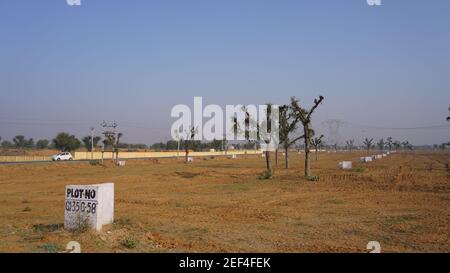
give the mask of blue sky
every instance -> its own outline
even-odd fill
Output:
[[[287,103],[292,95],[309,105],[318,94],[325,95],[325,101],[314,118],[316,130],[327,135],[327,127],[321,123],[329,119],[338,119],[346,122],[340,131],[341,139],[354,138],[359,142],[364,137],[392,137],[409,140],[415,144],[442,143],[450,140],[450,129],[394,130],[381,130],[374,127],[398,128],[444,125],[450,103],[450,0],[382,0],[382,7],[369,7],[364,0],[303,0],[166,0],[162,1],[82,0],[82,6],[69,7],[64,0],[39,1],[4,0],[0,2],[0,136],[7,139],[21,133],[34,138],[50,138],[60,131],[68,131],[81,137],[88,134],[90,125],[98,126],[100,120],[117,120],[127,142],[151,143],[169,138],[171,125],[170,110],[176,104],[193,104],[193,96],[203,96],[205,104]]]

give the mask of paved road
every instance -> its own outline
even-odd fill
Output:
[[[58,164],[73,163],[88,162],[88,160],[81,160],[63,161],[52,161],[46,160],[48,161],[27,161],[9,162],[0,162],[0,165],[7,165],[24,164]]]

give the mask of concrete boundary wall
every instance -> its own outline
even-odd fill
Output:
[[[51,161],[51,156],[0,156],[0,162],[20,162],[39,161]]]
[[[172,158],[177,156],[177,151],[171,152],[119,152],[119,158],[122,159],[145,158]],[[22,162],[45,161],[51,161],[51,156],[0,156],[0,162],[6,163],[11,162]],[[263,152],[259,150],[233,150],[227,152],[226,155],[230,156],[234,154],[237,155],[246,155],[244,154],[252,155],[256,154],[258,155]],[[190,152],[188,156],[225,156],[225,152]],[[74,152],[73,154],[74,160],[91,160],[91,152]],[[93,152],[93,159],[97,160],[102,158],[102,152]],[[112,152],[104,152],[103,159],[112,159]],[[180,151],[179,156],[184,158],[185,154],[184,151]]]
[[[119,158],[122,159],[145,158],[170,158],[177,157],[177,151],[170,152],[119,152]],[[247,154],[249,155],[260,154],[263,152],[259,150],[235,150],[229,151],[225,154],[225,152],[190,152],[189,156],[214,156],[237,155],[243,155]],[[91,160],[91,152],[74,152],[74,160]],[[93,159],[97,160],[102,158],[102,152],[93,152]],[[112,159],[112,152],[104,152],[103,157],[105,159]],[[180,151],[179,154],[180,158],[185,156],[185,151]]]

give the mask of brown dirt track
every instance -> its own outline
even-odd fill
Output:
[[[222,158],[208,159],[199,158],[190,166],[174,159],[130,161],[122,168],[108,164],[104,166],[91,166],[87,163],[19,165],[0,165],[0,252],[47,252],[52,245],[59,251],[63,250],[67,242],[74,240],[80,242],[83,252],[366,252],[367,241],[380,241],[383,252],[450,252],[450,182],[448,165],[450,158],[448,153],[417,152],[413,153],[398,153],[378,161],[363,165],[357,162],[362,153],[321,154],[318,162],[312,161],[313,174],[320,176],[320,182],[310,182],[301,177],[303,160],[300,155],[291,153],[291,170],[283,170],[281,161],[272,180],[259,180],[258,176],[265,170],[263,158],[254,157],[231,159]],[[71,233],[60,227],[64,220],[64,187],[68,184],[88,184],[115,181],[115,223],[104,228],[103,232]],[[351,171],[337,170],[337,162],[344,160],[353,160],[355,169]],[[123,244],[127,240],[134,244]]]

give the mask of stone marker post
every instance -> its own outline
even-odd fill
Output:
[[[65,215],[64,228],[70,230],[78,230],[88,228],[100,231],[104,225],[113,223],[114,217],[114,183],[103,183],[105,184],[83,185],[67,185],[65,192]]]

